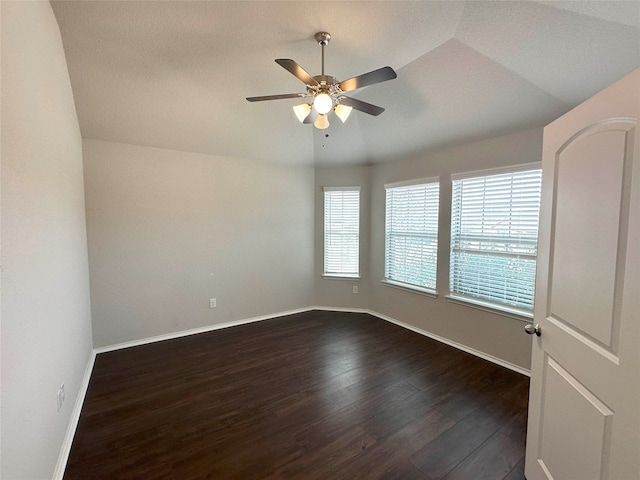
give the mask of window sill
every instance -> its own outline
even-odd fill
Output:
[[[447,300],[453,303],[485,311],[504,316],[525,322],[530,323],[533,318],[533,313],[514,308],[511,308],[506,306],[502,306],[480,300],[452,294],[450,294],[446,296]]]
[[[358,274],[326,274],[326,273],[321,276],[325,279],[334,280],[358,280],[362,277]]]
[[[386,286],[419,294],[434,298],[438,297],[437,291],[423,287],[419,287],[399,282],[392,281],[394,280],[382,279],[382,284]]]

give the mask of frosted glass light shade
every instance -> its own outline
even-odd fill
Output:
[[[336,106],[335,111],[336,114],[344,124],[346,121],[350,114],[352,110],[352,107],[339,104],[339,105]]]
[[[330,124],[329,125],[328,116],[325,114],[319,114],[314,123],[314,126],[319,129],[324,129],[328,128]]]
[[[293,110],[296,116],[299,120],[301,122],[303,122],[306,117],[308,116],[311,111],[311,105],[305,103],[299,105],[293,106]]]
[[[333,105],[333,100],[329,95],[325,93],[321,93],[316,96],[314,100],[314,107],[316,111],[320,114],[326,114],[332,109]]]

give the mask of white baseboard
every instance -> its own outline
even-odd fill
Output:
[[[318,306],[314,306],[309,308],[309,310],[333,311],[336,312],[355,313],[359,313],[374,314],[370,310],[361,308],[350,308],[340,307]]]
[[[165,334],[117,344],[95,348],[93,353],[98,354],[151,343],[178,338],[217,330],[256,322],[284,316],[306,312],[314,308],[309,307],[260,316],[218,324]]]
[[[79,420],[86,395],[95,360],[95,350],[93,350],[89,357],[71,415],[53,476],[53,480],[62,480]]]

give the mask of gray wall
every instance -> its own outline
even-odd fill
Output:
[[[97,347],[306,307],[313,304],[313,168],[266,164],[253,161],[90,140],[84,140],[85,177],[94,342]],[[217,298],[217,308],[209,309],[209,298]]]
[[[539,161],[541,157],[542,129],[536,129],[510,135],[474,142],[429,153],[410,159],[365,167],[319,167],[316,172],[316,302],[321,305],[366,308],[430,333],[446,338],[525,369],[530,369],[531,338],[523,333],[523,321],[461,305],[451,303],[444,297],[448,292],[449,244],[451,197],[450,174]],[[385,184],[389,183],[428,177],[439,177],[441,184],[439,232],[438,285],[439,297],[435,298],[383,285],[384,265]],[[322,186],[354,184],[362,186],[361,266],[363,274],[358,295],[351,294],[351,282],[322,279],[322,213],[323,209]]]
[[[2,32],[2,60],[1,113],[2,117],[1,218],[1,260],[2,264],[1,323],[2,406],[1,413],[1,477],[7,479],[40,479],[52,476],[92,347],[89,291],[80,133],[58,27],[48,2],[1,2]],[[56,393],[62,381],[65,385],[66,400],[61,411],[57,412]]]

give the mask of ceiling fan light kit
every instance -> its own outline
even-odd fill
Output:
[[[330,42],[331,36],[328,32],[319,32],[315,34],[315,39],[322,48],[322,73],[312,77],[292,59],[275,59],[277,63],[306,84],[306,93],[270,95],[271,96],[247,97],[247,100],[251,102],[295,98],[312,98],[311,102],[296,105],[292,108],[299,121],[305,124],[312,122],[317,129],[326,129],[329,125],[328,117],[332,109],[344,124],[354,108],[375,117],[383,112],[384,108],[343,95],[346,92],[396,78],[398,74],[390,67],[385,67],[339,82],[334,77],[324,74],[324,47]]]
[[[328,119],[328,115],[324,114],[319,114],[316,119],[314,123],[314,126],[319,129],[324,129],[328,128],[330,124]]]
[[[312,106],[309,104],[303,103],[305,104],[300,104],[293,107],[293,110],[296,116],[299,120],[301,122],[303,122],[306,117],[310,114]]]
[[[315,97],[313,104],[313,108],[320,114],[327,114],[332,109],[333,105],[333,100],[328,93],[318,93]]]
[[[334,110],[335,110],[336,115],[341,119],[342,123],[346,122],[347,119],[351,113],[353,109],[352,107],[346,106],[341,104],[337,104]]]

